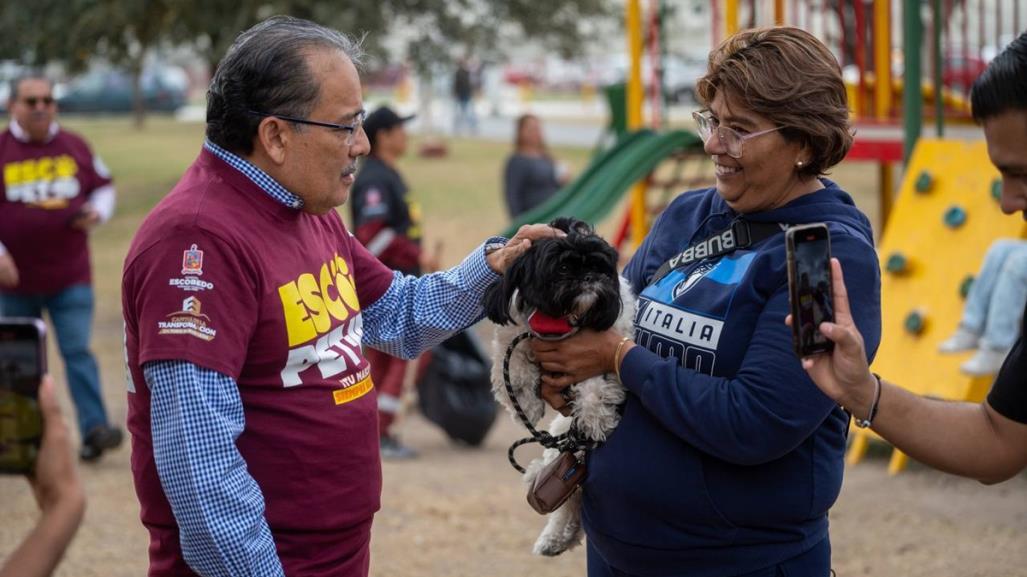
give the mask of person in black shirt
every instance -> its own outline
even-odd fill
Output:
[[[353,231],[358,240],[385,265],[404,274],[418,275],[438,269],[437,256],[427,259],[421,247],[421,213],[397,167],[397,162],[407,151],[407,135],[404,124],[414,116],[401,117],[389,107],[383,106],[367,116],[363,125],[372,149],[355,180],[351,196]],[[370,363],[372,380],[379,390],[379,422],[382,456],[391,459],[403,459],[417,456],[413,450],[400,443],[392,433],[391,428],[401,407],[401,398],[407,362],[368,347],[364,352]]]
[[[840,265],[835,259],[832,263],[835,297],[836,323],[822,323],[821,332],[836,344],[833,354],[803,359],[804,367],[823,392],[848,409],[859,419],[896,447],[919,461],[944,471],[992,483],[1009,479],[1027,467],[1027,351],[1022,334],[1006,358],[984,403],[946,402],[915,395],[897,386],[879,379],[869,372],[861,336],[852,322]],[[990,158],[1002,175],[1001,208],[1007,215],[1021,212],[1027,221],[1027,33],[1023,33],[995,58],[974,84],[971,95],[973,115],[983,128]]]

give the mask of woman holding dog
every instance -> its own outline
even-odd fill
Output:
[[[697,88],[706,110],[696,114],[697,127],[716,166],[716,187],[682,194],[664,211],[623,273],[639,297],[634,341],[615,332],[582,332],[563,341],[533,341],[532,347],[544,371],[543,396],[557,409],[567,402],[559,392],[571,384],[597,374],[616,372],[629,393],[621,421],[605,444],[590,452],[582,513],[588,539],[588,577],[660,576],[665,577],[826,577],[831,569],[827,513],[841,489],[848,415],[815,387],[792,349],[791,335],[783,320],[790,310],[783,226],[825,221],[830,229],[832,251],[847,271],[853,315],[872,358],[880,337],[879,271],[870,224],[845,191],[822,175],[844,158],[852,143],[845,89],[835,57],[814,36],[793,27],[751,29],[729,38],[710,54],[708,72]]]

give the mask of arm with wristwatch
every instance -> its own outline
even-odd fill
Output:
[[[822,323],[819,330],[836,344],[833,353],[803,358],[803,366],[820,389],[852,414],[858,426],[868,427],[909,456],[930,466],[949,473],[975,478],[985,483],[996,483],[1009,479],[1027,466],[1027,424],[1002,414],[1011,410],[1022,416],[1027,408],[1019,407],[1001,412],[992,406],[995,391],[984,403],[950,402],[916,395],[871,373],[867,364],[862,337],[853,322],[841,268],[837,259],[832,259],[835,314],[835,323]],[[1014,380],[1000,375],[995,387],[1008,386]]]

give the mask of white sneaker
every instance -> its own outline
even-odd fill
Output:
[[[960,352],[977,349],[980,337],[976,334],[967,330],[960,326],[952,336],[939,344],[938,348],[939,352],[947,354]]]
[[[965,362],[960,367],[963,372],[974,376],[982,376],[991,375],[997,373],[1001,367],[1009,351],[1007,350],[996,350],[985,347],[978,350],[978,352]]]

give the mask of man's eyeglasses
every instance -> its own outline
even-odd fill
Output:
[[[52,96],[48,96],[38,97],[32,96],[23,98],[22,101],[30,108],[36,108],[37,105],[41,103],[47,108],[55,102],[54,98]]]
[[[345,143],[348,147],[354,144],[358,131],[362,128],[366,115],[366,111],[359,111],[351,124],[337,124],[311,120],[271,113],[249,110],[249,114],[262,117],[274,117],[289,122],[328,128],[338,132],[347,132]]]
[[[738,159],[742,157],[744,143],[749,140],[781,129],[786,127],[781,126],[761,131],[750,133],[744,135],[729,127],[721,126],[718,121],[708,114],[702,114],[694,111],[692,115],[696,123],[698,134],[705,145],[715,132],[727,151],[727,154],[733,158]]]

